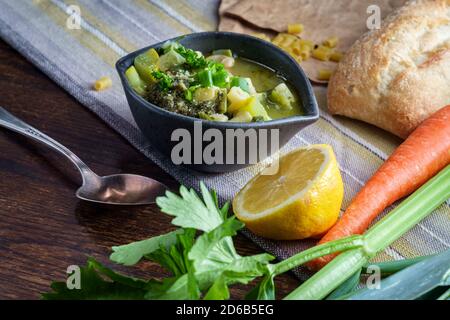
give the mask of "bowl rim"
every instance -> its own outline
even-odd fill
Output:
[[[201,122],[207,125],[219,128],[230,128],[234,129],[239,128],[245,129],[252,128],[265,128],[269,126],[303,123],[311,123],[316,121],[320,118],[320,113],[317,101],[310,81],[297,61],[288,54],[276,46],[269,42],[253,36],[240,33],[217,31],[202,32],[192,33],[175,37],[167,40],[156,43],[134,51],[122,57],[116,62],[115,66],[121,80],[124,91],[127,91],[133,98],[137,100],[147,108],[163,116],[171,117],[175,117],[184,122]],[[206,120],[188,116],[167,110],[156,105],[148,101],[135,92],[129,84],[125,76],[126,67],[127,61],[134,58],[139,54],[144,52],[152,48],[158,48],[168,41],[174,41],[191,37],[201,37],[211,35],[218,35],[234,37],[238,37],[249,40],[259,42],[264,45],[271,47],[279,52],[295,66],[306,84],[307,102],[312,108],[312,114],[308,115],[300,115],[267,121],[246,123],[234,122],[222,122]],[[267,67],[272,68],[269,64]]]

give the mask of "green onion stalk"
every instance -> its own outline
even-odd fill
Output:
[[[387,247],[411,229],[450,197],[450,164],[437,175],[413,194],[367,231],[365,235],[358,235],[323,244],[304,251],[275,265],[273,269],[273,277],[318,257],[335,252],[342,252],[322,269],[296,289],[284,298],[288,300],[316,300],[323,299],[335,289],[360,270],[379,252]]]

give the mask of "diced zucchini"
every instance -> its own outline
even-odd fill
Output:
[[[256,96],[260,102],[264,105],[268,104],[267,103],[267,93],[265,92],[261,92],[263,93],[257,93]]]
[[[164,53],[166,53],[173,50],[177,49],[181,46],[178,42],[172,41],[166,41],[162,46]]]
[[[228,121],[228,117],[226,115],[220,114],[212,114],[210,115],[204,112],[200,112],[199,115],[200,118],[205,120],[212,121],[222,122],[226,122]]]
[[[233,77],[230,82],[230,87],[239,87],[246,92],[251,95],[252,95],[256,94],[256,90],[252,83],[251,79],[249,78],[237,77]]]
[[[172,68],[182,64],[186,62],[185,58],[175,51],[174,50],[170,50],[159,58],[159,61],[158,66],[160,70],[164,72]]]
[[[148,83],[153,83],[155,80],[152,75],[152,73],[157,67],[159,56],[155,49],[152,48],[146,52],[137,56],[134,61],[134,65],[138,73],[143,80]]]
[[[292,109],[292,105],[295,101],[295,97],[285,83],[282,83],[275,87],[270,95],[270,99],[277,104],[283,109]]]
[[[228,111],[228,104],[227,93],[227,89],[223,88],[225,89],[220,89],[218,94],[219,102],[217,113],[224,114]]]
[[[211,87],[207,88],[200,88],[196,89],[193,95],[193,98],[195,102],[200,103],[208,101],[212,101],[217,99],[219,89],[216,87]]]
[[[244,78],[247,80],[248,86],[248,91],[247,91],[250,95],[254,95],[258,93],[257,92],[253,84],[251,79],[249,78]]]
[[[222,49],[218,50],[214,50],[212,53],[212,55],[221,55],[229,57],[233,57],[233,54],[231,50],[229,49]]]
[[[228,112],[234,113],[235,112],[243,106],[245,105],[250,96],[247,92],[243,91],[240,87],[232,87],[229,91],[227,96],[229,104],[228,108]]]
[[[146,88],[146,84],[140,77],[134,66],[131,66],[126,70],[125,75],[130,85],[139,95],[144,96]]]
[[[270,121],[271,119],[268,114],[264,107],[261,103],[256,96],[252,96],[252,97],[248,99],[246,105],[240,108],[239,111],[245,111],[249,112],[252,117],[262,117],[266,121]]]
[[[232,122],[240,122],[247,123],[252,122],[253,118],[251,114],[247,111],[240,111],[229,121]]]

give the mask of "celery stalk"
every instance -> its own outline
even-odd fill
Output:
[[[376,253],[384,249],[412,228],[419,222],[450,197],[450,164],[436,176],[414,193],[369,230],[364,237],[365,246],[346,251],[339,255],[332,261],[303,284],[284,298],[290,300],[311,300],[322,299],[366,264]]]

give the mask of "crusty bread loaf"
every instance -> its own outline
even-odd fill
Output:
[[[403,7],[392,14],[384,21],[380,30],[371,31],[356,42],[339,65],[329,84],[328,93],[328,106],[331,113],[347,116],[367,122],[391,132],[400,137],[405,138],[424,120],[439,109],[450,103],[450,0],[411,0]]]

